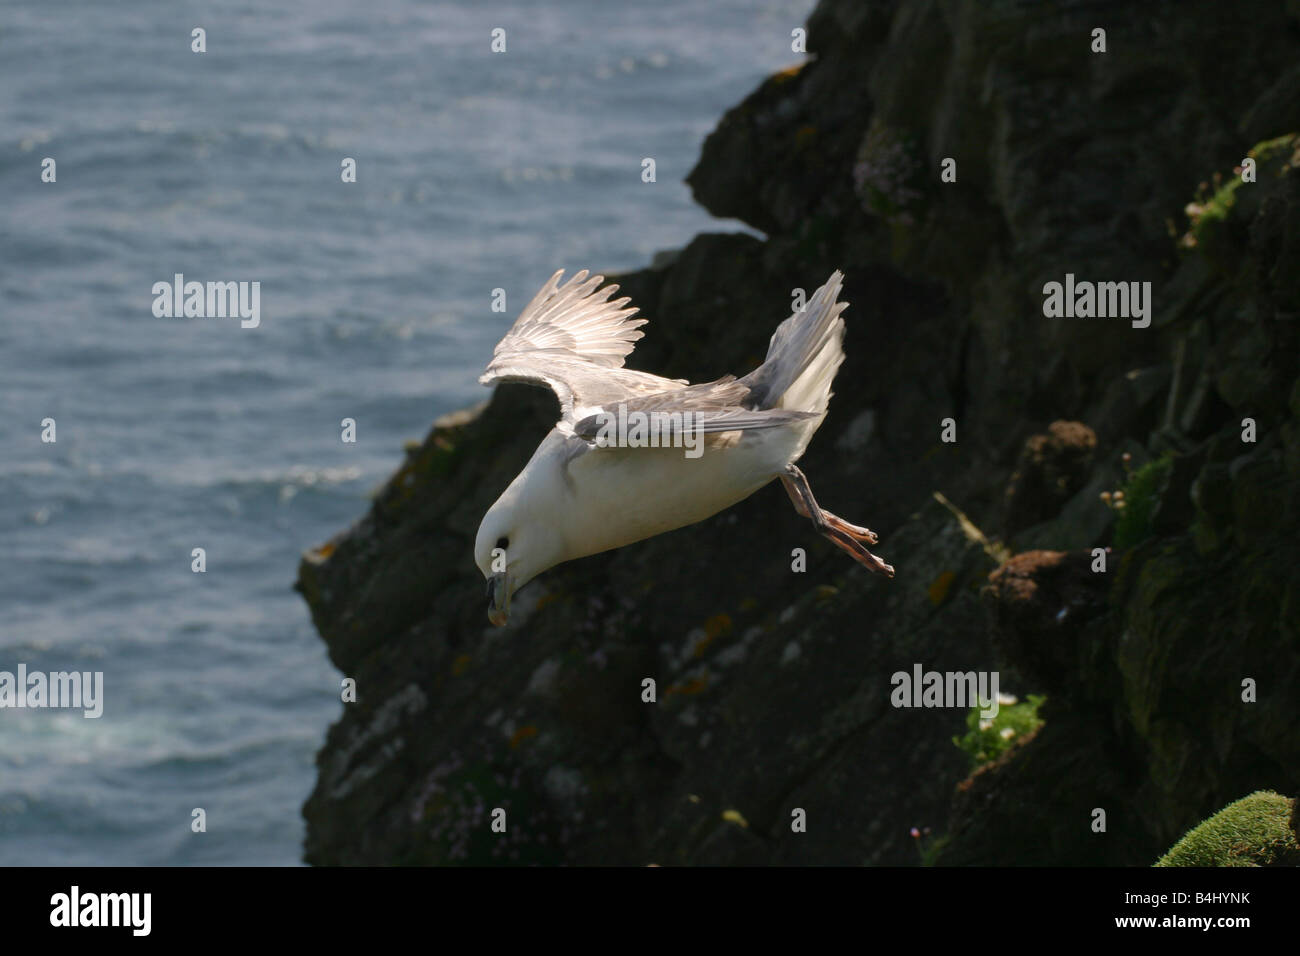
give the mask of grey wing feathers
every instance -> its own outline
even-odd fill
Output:
[[[591,440],[599,431],[602,421],[625,405],[627,412],[690,414],[691,428],[714,432],[776,427],[823,413],[777,407],[783,395],[831,341],[842,335],[844,303],[837,301],[843,277],[837,270],[813,296],[803,310],[784,321],[773,334],[764,364],[740,380],[730,375],[711,383],[689,386],[686,382],[622,368],[647,320],[631,318],[638,309],[627,306],[629,298],[610,300],[618,285],[599,288],[604,277],[581,270],[561,286],[559,270],[545,283],[495,349],[493,358],[479,380],[483,385],[514,381],[551,386],[562,405],[561,430]]]
[[[821,351],[829,340],[841,332],[844,321],[839,317],[849,304],[837,300],[842,288],[843,274],[837,269],[808,301],[802,310],[793,314],[779,325],[772,336],[764,363],[742,379],[753,389],[753,402],[759,407],[771,407],[777,404],[788,389]]]
[[[587,416],[574,425],[574,434],[589,441],[597,436],[603,424],[614,419],[625,409],[627,414],[660,415],[660,434],[676,434],[683,430],[707,433],[777,427],[816,416],[812,413],[779,409],[758,409],[747,407],[752,391],[747,383],[729,375],[716,381],[640,397],[631,397],[620,400],[617,408],[606,406],[601,413]]]
[[[664,423],[657,428],[658,434],[665,436],[674,436],[685,433],[710,433],[753,430],[779,427],[816,417],[815,413],[782,409],[751,410],[743,409],[732,409],[724,412],[696,413],[692,418],[660,419]],[[599,415],[592,415],[574,425],[574,435],[591,442],[597,438],[606,419]],[[616,422],[616,418],[612,417],[608,421]]]
[[[558,281],[564,270],[558,270],[523,310],[513,326],[496,347],[487,374],[491,374],[493,365],[513,354],[524,353],[544,353],[553,358],[575,358],[601,367],[620,368],[643,334],[638,328],[648,321],[643,318],[630,318],[638,311],[636,307],[624,308],[630,300],[626,297],[608,301],[619,288],[615,283],[598,290],[605,277],[598,275],[588,278],[586,270],[579,271],[561,287]]]
[[[621,368],[643,333],[638,329],[648,320],[632,317],[637,311],[626,297],[609,301],[618,286],[613,284],[599,288],[605,277],[581,270],[562,285],[558,282],[564,270],[558,270],[541,288],[494,350],[494,357],[479,380],[484,385],[514,381],[550,386],[559,397],[565,418],[571,418],[576,407],[597,405],[629,395],[638,395],[678,388],[686,383]]]

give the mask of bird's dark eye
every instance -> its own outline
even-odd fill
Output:
[[[508,548],[509,544],[508,537],[502,535],[497,541],[495,546],[499,548],[504,550]]]

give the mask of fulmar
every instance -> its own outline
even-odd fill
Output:
[[[827,412],[833,379],[843,359],[842,274],[838,271],[773,333],[764,362],[749,374],[696,385],[622,367],[646,323],[626,297],[610,301],[618,287],[582,270],[560,285],[561,268],[542,287],[497,346],[479,383],[521,382],[550,387],[559,399],[562,416],[520,473],[485,514],[475,540],[475,562],[487,581],[490,622],[505,625],[513,594],[540,573],[563,562],[613,549],[700,521],[744,499],[775,478],[780,478],[798,514],[810,519],[816,530],[871,571],[892,577],[895,570],[866,548],[879,539],[871,530],[850,523],[819,506],[804,474],[796,465]]]

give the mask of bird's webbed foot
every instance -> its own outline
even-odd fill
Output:
[[[878,543],[878,536],[868,528],[857,526],[818,506],[805,475],[794,465],[789,465],[781,476],[781,480],[797,512],[802,516],[809,518],[818,532],[870,570],[892,578],[895,572],[893,567],[868,550],[864,545]]]

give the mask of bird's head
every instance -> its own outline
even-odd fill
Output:
[[[487,582],[488,616],[491,623],[500,627],[507,623],[512,595],[539,574],[561,561],[558,536],[548,523],[546,510],[521,507],[516,487],[512,486],[485,514],[476,536],[475,561]]]

